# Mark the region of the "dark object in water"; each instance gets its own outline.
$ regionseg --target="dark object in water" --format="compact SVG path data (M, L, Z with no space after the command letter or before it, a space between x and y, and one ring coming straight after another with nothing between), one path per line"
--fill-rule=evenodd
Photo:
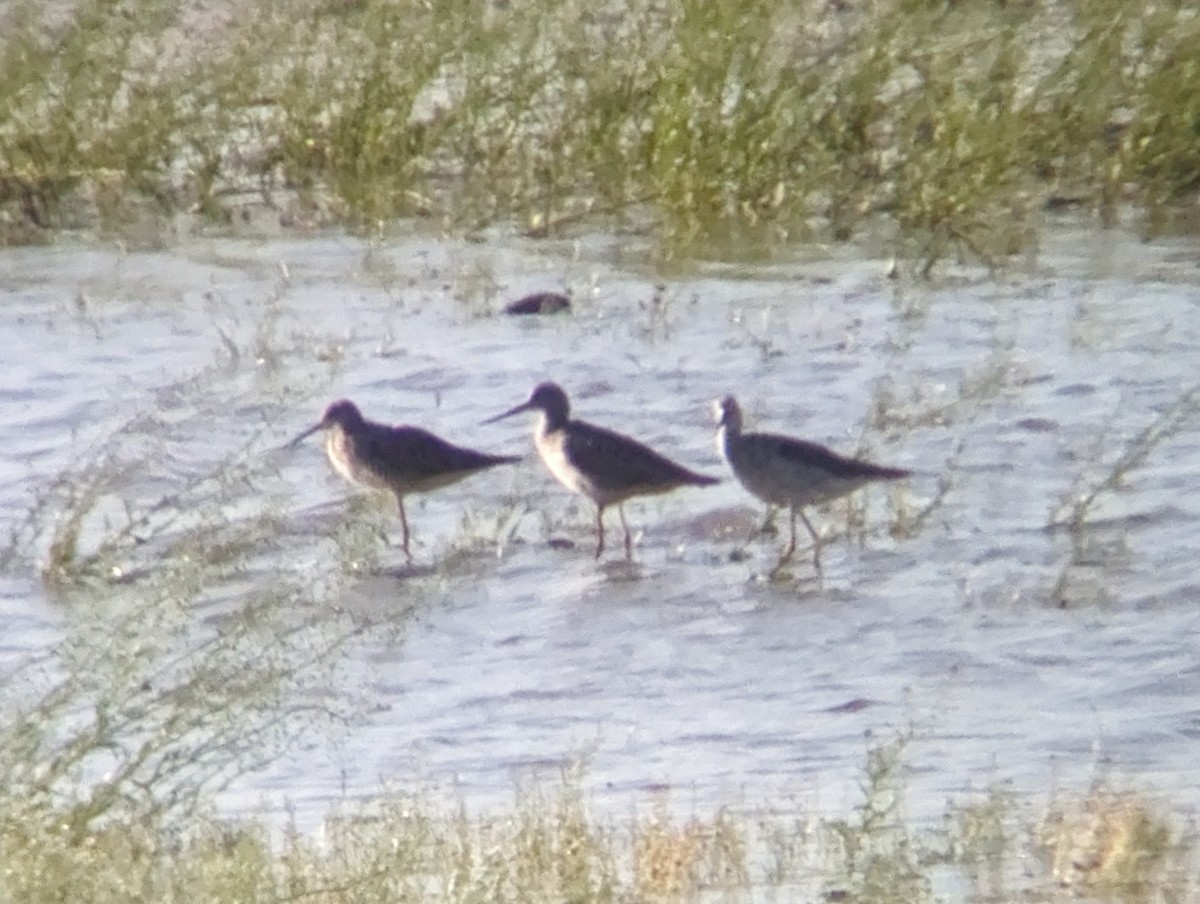
M535 292L511 302L504 307L504 313L510 315L537 315L558 313L570 310L570 300L567 295L557 292Z

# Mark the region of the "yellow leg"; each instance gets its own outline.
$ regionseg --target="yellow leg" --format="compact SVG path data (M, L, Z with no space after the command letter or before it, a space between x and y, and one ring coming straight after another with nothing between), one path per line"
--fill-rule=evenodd
M604 537L603 514L603 508L598 506L596 517L597 539L597 546L595 552L595 559L599 559L604 549Z
M408 561L412 563L412 557L409 544L410 534L403 502L403 497L397 496L402 532L402 546Z
M823 575L820 559L821 539L803 512L799 513L813 540L813 559L816 572L819 578ZM794 533L793 535L793 545L794 543Z
M796 519L798 515L808 531L813 541L813 560L816 573L819 579L823 577L823 572L820 557L821 540L818 534L802 510L792 506L790 510L790 528L789 541L782 553L778 562L770 575L775 576L792 557L796 548Z
M777 567L781 566L790 560L794 553L796 546L796 507L789 507L789 522L790 528L789 541L782 552Z

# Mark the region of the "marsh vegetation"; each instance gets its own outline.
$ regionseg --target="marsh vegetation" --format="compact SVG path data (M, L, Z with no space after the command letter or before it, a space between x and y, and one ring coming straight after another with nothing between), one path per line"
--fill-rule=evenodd
M929 267L952 254L992 264L1037 245L1043 211L1075 205L1112 224L1129 208L1147 234L1185 222L1200 171L1200 21L1188 4L1118 0L948 3L899 0L869 4L629 0L602 7L569 0L530 3L274 0L249 7L93 0L58 7L18 0L5 4L0 48L0 208L5 242L35 241L60 227L98 226L139 245L171 242L183 223L220 228L257 223L373 229L399 217L420 217L465 234L498 222L535 235L559 235L577 228L647 230L663 258L738 246L761 254L799 240L866 242Z
M587 596L583 579L560 564L529 565L535 543L587 532L588 517L537 496L533 478L471 505L422 552L437 561L418 581L392 581L389 505L339 497L336 508L304 507L277 449L299 408L314 414L353 365L360 388L393 387L406 346L435 348L402 363L422 376L403 399L436 409L529 365L529 335L578 381L623 385L673 368L715 395L695 360L718 361L765 394L796 330L880 369L855 372L864 443L902 434L931 476L918 496L897 495L882 516L861 500L823 526L865 548L885 534L917 544L915 577L887 590L916 599L931 592L920 568L964 570L953 615L989 607L1028 620L1104 609L1161 560L1126 549L1128 533L1173 537L1187 505L1156 496L1132 516L1118 503L1128 485L1160 478L1161 453L1200 419L1193 342L1181 313L1137 328L1162 372L1119 395L1064 351L1013 340L1026 321L1057 337L1058 323L1035 312L1067 301L1037 294L1002 299L1012 316L978 346L955 334L958 311L995 308L995 298L957 298L931 313L927 296L900 280L867 289L885 313L841 315L860 284L830 290L836 298L800 325L776 284L706 287L720 313L688 301L682 285L650 285L626 274L605 303L583 298L557 334L536 323L503 329L488 321L502 286L516 280L461 250L440 266L407 249L401 264L369 244L347 265L368 303L344 302L341 285L304 309L284 253L268 288L206 289L214 358L183 375L109 383L110 373L149 353L174 361L195 334L81 366L81 380L122 397L79 431L67 462L17 449L5 479L36 485L4 520L0 579L35 588L53 621L52 641L31 655L7 655L0 678L0 900L686 902L720 900L1188 901L1200 894L1187 806L1098 767L1090 788L1009 794L1002 780L947 803L941 820L911 815L908 785L925 769L904 731L862 745L862 794L839 814L790 799L742 801L689 813L667 793L616 819L591 801L587 766L519 786L507 807L388 789L329 813L322 836L219 807L220 793L316 738L363 725L379 703L364 679L347 673L365 646L401 643L416 616L471 595L483 574L501 583L563 567L567 595ZM48 242L68 229L159 249L187 236L327 227L373 236L403 218L475 240L495 226L537 242L591 231L638 236L656 260L766 257L802 242L859 242L928 273L949 258L994 267L1041 245L1046 214L1071 208L1100 225L1132 219L1142 235L1187 228L1200 174L1200 18L1186 3L629 1L607 7L571 2L258 2L247 6L87 0L60 6L14 0L0 7L0 245ZM668 611L698 584L677 575L700 570L749 610L789 619L806 577L744 590L759 546L656 529L674 576L626 574ZM34 356L53 362L63 335L106 331L122 304L75 287ZM1101 301L1081 300L1067 332L1100 369L1125 359ZM992 490L1037 513L993 517L984 566L938 523L990 505ZM1079 436L1071 401L1003 422L1018 439L976 429L1044 385L1092 399ZM814 403L847 424L845 387L824 371ZM908 363L941 316L949 323L927 364ZM352 605L362 584L384 575L387 587L365 614ZM1003 467L1037 462L1054 473L1004 483ZM58 374L37 372L41 402L62 391ZM871 640L829 631L811 649ZM585 625L587 642L636 631ZM882 588L895 560L862 566ZM1172 606L1192 578L1167 575ZM693 647L711 639L690 623L679 632ZM886 315L899 325L884 338L871 332ZM448 297L455 314L420 317ZM682 335L694 360L666 353Z
M1057 796L1034 813L998 790L948 807L940 824L913 826L905 813L903 738L869 751L860 803L842 819L825 819L798 811L794 802L682 818L657 805L618 823L594 815L573 773L550 787L525 787L511 808L483 813L411 795L386 794L331 816L321 840L293 831L281 836L254 820L220 821L201 814L168 822L161 811L99 807L88 815L31 808L9 789L0 800L0 838L5 854L4 897L34 904L68 899L107 902L201 899L206 901L433 902L688 902L778 899L870 902L977 901L1188 901L1197 894L1194 827L1180 827L1145 795L1098 785L1085 794Z

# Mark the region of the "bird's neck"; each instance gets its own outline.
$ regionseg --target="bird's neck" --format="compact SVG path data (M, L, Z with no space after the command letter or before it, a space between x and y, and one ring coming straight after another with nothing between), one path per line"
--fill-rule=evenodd
M356 469L356 461L349 435L340 424L335 424L325 431L324 445L327 456L334 469L343 477L352 482L357 482Z
M567 425L568 417L557 412L552 412L543 410L539 412L539 417L536 432L539 436L545 436L562 429Z
M716 444L719 455L720 454L728 460L730 456L730 447L731 441L735 440L738 431L731 429L728 425L722 424L718 429L716 436Z

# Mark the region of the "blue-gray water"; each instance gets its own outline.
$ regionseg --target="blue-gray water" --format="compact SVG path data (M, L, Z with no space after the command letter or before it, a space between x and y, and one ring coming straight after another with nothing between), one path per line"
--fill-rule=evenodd
M1200 435L1193 417L1089 511L1082 564L1070 569L1072 532L1046 526L1061 503L1101 480L1132 440L1200 380L1200 276L1193 240L1144 243L1129 235L1060 226L1035 258L996 278L961 271L930 286L885 277L886 263L842 255L760 265L712 263L659 284L639 245L603 235L573 243L453 242L415 234L374 245L341 236L266 242L199 240L169 252L138 253L74 246L0 251L6 377L0 399L0 509L13 524L41 485L135 414L156 411L180 458L164 470L184 476L261 432L282 444L343 395L376 419L420 424L458 442L492 451L531 453L528 460L409 503L418 565L439 563L466 534L496 537L455 567L399 577L398 523L380 517L393 536L380 573L355 580L345 606L366 618L395 606L416 606L410 629L353 647L337 676L377 705L330 745L324 735L221 795L227 811L293 808L303 826L315 826L331 805L388 787L445 789L480 807L510 799L514 785L582 756L588 795L616 812L666 793L676 805L706 812L725 801L772 807L784 800L841 814L857 799L867 746L909 731L910 811L929 817L959 793L1000 783L1037 798L1105 776L1195 807L1195 747L1200 730L1197 585ZM800 435L919 472L899 490L868 489L849 537L845 504L813 516L834 535L824 553L824 584L809 579L802 546L790 582L765 582L780 539L759 539L734 556L762 510L726 473L713 445L709 401L735 391L753 427ZM617 514L609 512L611 558L598 565L590 556L592 511L550 480L533 455L526 420L479 423L519 402L543 378L566 386L579 416L634 434L692 467L725 476L723 484L626 505L638 542L634 567L620 563ZM305 550L358 492L332 475L316 441L279 460L299 569L330 566ZM54 645L72 616L25 567L0 583L0 655L6 663ZM569 317L499 317L501 305L527 291L568 286L575 296ZM309 393L304 407L284 413L268 401L297 386ZM916 530L890 537L934 499L944 478L946 494ZM549 548L548 537L573 539L576 549ZM516 499L526 511L495 525Z

